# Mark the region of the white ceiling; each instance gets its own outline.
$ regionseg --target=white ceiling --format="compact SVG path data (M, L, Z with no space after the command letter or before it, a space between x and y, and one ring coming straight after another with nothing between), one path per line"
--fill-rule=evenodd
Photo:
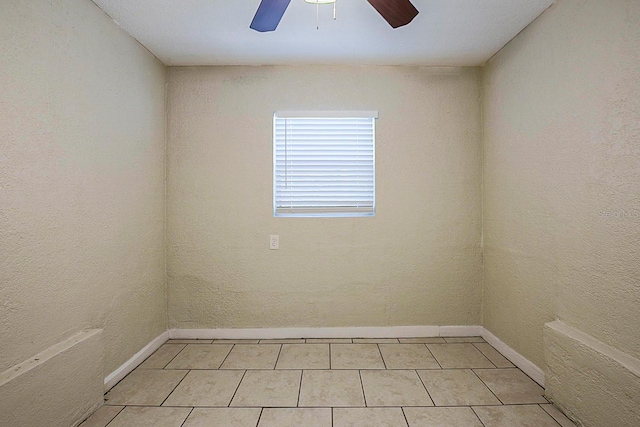
M411 0L420 13L409 25L393 30L366 0L337 0L337 21L332 20L332 6L320 4L319 29L316 29L316 7L301 0L292 0L275 32L260 33L248 28L261 0L92 0L124 29L167 65L261 65L284 64L358 64L448 66L476 66L485 62L554 2L554 0Z

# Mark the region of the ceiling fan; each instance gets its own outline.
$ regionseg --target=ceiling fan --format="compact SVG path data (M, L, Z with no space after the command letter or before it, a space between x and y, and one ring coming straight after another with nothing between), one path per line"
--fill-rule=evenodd
M410 0L367 0L378 12L393 28L397 28L406 25L412 21L415 16L419 13ZM250 28L260 32L264 32L275 31L291 0L262 0L251 23ZM335 3L335 1L329 1L315 0L310 3Z

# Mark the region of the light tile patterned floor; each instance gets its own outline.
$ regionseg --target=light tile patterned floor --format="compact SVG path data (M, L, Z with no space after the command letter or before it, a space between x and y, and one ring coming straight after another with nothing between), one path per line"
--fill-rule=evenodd
M565 427L574 425L543 397L545 391L480 337L439 338L244 340L170 340L105 395L105 404L80 427L269 427L273 426L338 427Z

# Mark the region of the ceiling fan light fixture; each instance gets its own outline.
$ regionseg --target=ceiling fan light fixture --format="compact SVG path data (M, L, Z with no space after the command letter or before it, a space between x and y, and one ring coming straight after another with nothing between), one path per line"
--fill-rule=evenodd
M410 23L419 13L410 0L366 0L389 24L392 28L398 28ZM258 8L250 26L250 28L260 32L267 32L274 31L278 25L288 7L291 0L261 0ZM318 29L319 13L319 4L333 4L333 18L336 19L336 6L337 0L305 0L306 3L316 5L316 26Z
M319 28L319 5L322 4L333 4L333 19L336 20L336 1L338 0L305 0L307 3L316 5L316 26L318 30Z

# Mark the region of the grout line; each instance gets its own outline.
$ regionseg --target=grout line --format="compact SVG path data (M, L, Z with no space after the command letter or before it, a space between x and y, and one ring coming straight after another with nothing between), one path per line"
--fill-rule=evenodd
M471 370L478 379L484 384L486 388L490 390L490 391L502 405L506 405L504 403L494 392L485 382L475 371L475 369L471 369Z
M479 351L484 354L484 352L479 348L478 347L476 344L483 344L481 343L472 343L473 346ZM486 355L485 356L486 358Z
M194 410L196 408L192 407L189 413L182 423L181 423L180 427L183 427L185 424L187 420Z
M180 380L167 396L165 398L160 405L157 406L160 407L166 402L166 401L169 397L179 386L184 380L186 377L191 371L192 370L187 370L187 372Z
M280 348L278 352L278 354L275 361L273 368L275 370L282 350L283 344L280 344Z
M462 337L441 337L445 340L445 344L469 344L482 343L486 343L486 341L482 336L476 335L478 336ZM455 341L461 339L465 339L467 338L479 338L482 340L480 341L468 341L470 340L464 341ZM452 340L453 341L448 341L448 340Z
M331 348L332 344L329 344L329 370L333 369L332 368L332 357Z
M296 407L299 407L300 398L301 392L302 382L304 371L305 370L300 370L300 378L298 394L296 405Z
M170 361L163 366L162 370L166 369L167 366L186 349L188 344L185 344L183 348L174 356L173 357ZM164 345L167 343L163 344ZM149 357L151 357L150 355Z
M358 373L360 378L361 386L363 393L364 407L367 407L366 395L365 394L363 382L361 372L361 370L358 370Z
M435 356L431 351L427 344L425 343L424 345L427 349L428 351L434 359L440 368L440 369L444 369L438 360Z
M409 423L404 410L404 407L400 407L402 413L404 417L406 425L409 426Z
M455 346L472 344L476 344L487 343L485 342L479 342L475 343L471 342L447 342L443 343L427 343L430 345L440 345Z
M482 420L480 418L476 412L473 406L470 405L469 408L471 408L472 411L478 420L482 425L482 426L486 427L486 426Z
M505 407L528 406L548 405L544 403L516 403L507 405L495 404L469 405L436 405L432 406L416 405L407 405L401 406L406 408L467 408L472 406L479 407L490 407L494 408ZM333 408L328 405L316 406L309 406L311 405L297 407L293 406L273 406L265 407L253 405L232 406L230 409L259 409L263 408L276 409L300 409ZM128 404L123 407L142 408L192 408L187 405L182 406L176 405L171 405L161 406L145 404ZM396 405L389 406L387 405L380 405L358 406L350 405L352 406L339 406L335 408L345 408L352 409L377 408L381 409L388 408L399 408L400 406ZM193 408L210 409L229 409L229 407L225 407L208 405L199 405ZM103 405L108 407L121 406L123 405Z
M386 363L382 354L379 344L376 344L377 347L385 368L384 367L385 371L387 368Z
M525 372L519 367L513 363L511 364L515 365L511 367L497 368L498 369L517 369L538 386L542 388L545 392L546 394L546 388L541 385L534 379L528 374ZM548 403L552 403L545 397L547 396L543 395L542 396ZM498 352L501 354L503 353Z
M105 426L106 427L113 422L114 419L125 409L126 405L122 407L117 413ZM84 423L87 421L85 420L82 422ZM93 415L92 413L91 417Z
M232 344L230 349L229 350L229 351L225 357L222 361L218 368L219 371L222 367L224 363L227 359L231 353L233 349L235 346L235 344Z
M233 344L229 349L227 353L221 362L216 369L216 370L220 370L221 367L224 362L227 358L231 352L232 348L233 350Z
M447 404L449 405L443 405L426 406L422 405L405 405L401 407L408 408L467 408L472 406L479 407L486 407L497 408L506 407L529 406L548 405L544 403L515 403L506 405L496 404L468 405L461 404L457 405ZM263 408L276 409L311 409L324 408L322 409L333 408L328 405L316 406L309 405L297 407L293 406L273 406L265 407L252 405L233 406L229 409L259 409ZM335 408L359 409L370 408L377 408L381 409L388 408L398 408L401 406L395 405L390 406L386 405L352 406L338 406ZM132 404L125 407L150 408L187 408L191 406L179 406L175 405L157 406L145 404ZM228 407L205 405L199 405L194 408L211 409L223 409ZM123 405L103 405L110 407Z
M420 381L427 393L434 407L437 406L435 402L421 376L419 375L418 370L414 370Z
M480 350L472 343L472 347L477 351L496 369L500 369ZM491 369L490 367L489 369Z
M528 374L514 364L515 365L511 367L499 368L497 369L517 369L521 372L528 378L532 381L537 385L542 388L545 392L546 394L546 388L541 385ZM542 396L550 403L546 397L545 395Z
M489 343L485 342L483 343L473 343L474 347L480 351L486 357L499 369L512 368L516 367L512 362L503 355ZM497 364L492 361L491 360L485 353L481 348L479 348L477 344L485 344L489 345L491 349L492 349L502 357L508 362L512 365L508 366L498 367Z
M331 409L331 427L335 426L334 425L334 409L333 407L329 408Z
M538 404L538 405L540 408L541 409L559 425L562 427L562 424L554 417L541 406L543 404Z
M235 397L240 386L248 370L245 370L234 392L231 398L227 407L230 407L230 405Z
M349 367L345 368L329 368L330 370L341 371L350 371L358 369L377 371L402 371L411 370L415 368L408 368L404 367L398 368L378 368L368 367L360 368ZM248 368L237 367L232 368L223 368L219 369L213 368L185 368L165 369L165 371L186 370L200 371L207 370L217 370L221 371L240 370L245 370ZM438 367L430 368L418 368L416 369L428 371L451 370L484 369L518 369L513 367L505 368L471 368L467 367L455 368L442 368ZM329 369L327 368L280 368L276 371L298 371L302 369L310 371L324 371ZM271 368L250 368L248 370L262 371L269 370L275 370ZM163 369L142 369L139 371L160 371Z
M259 425L261 417L265 408L263 407L262 407L256 424L256 427Z
M485 369L495 370L498 369L519 369L516 367L494 368L466 367L452 367L442 368L438 367L430 368L408 368L404 367L396 368L386 368L388 369L371 367L357 368L352 367L340 368L295 368L280 368L276 371L298 371L302 369L310 371L323 371L328 369L338 371L347 371L359 369L377 371L405 371L415 369L427 371L452 370ZM144 369L137 370L142 372L153 371L177 371L181 370L200 371L214 370L215 371L250 370L260 371L271 370L275 370L272 368L255 368L251 367L247 368L237 367L231 368L192 368ZM119 405L110 405L113 406L121 406ZM550 401L545 403L551 403ZM535 382L532 378L531 380Z

